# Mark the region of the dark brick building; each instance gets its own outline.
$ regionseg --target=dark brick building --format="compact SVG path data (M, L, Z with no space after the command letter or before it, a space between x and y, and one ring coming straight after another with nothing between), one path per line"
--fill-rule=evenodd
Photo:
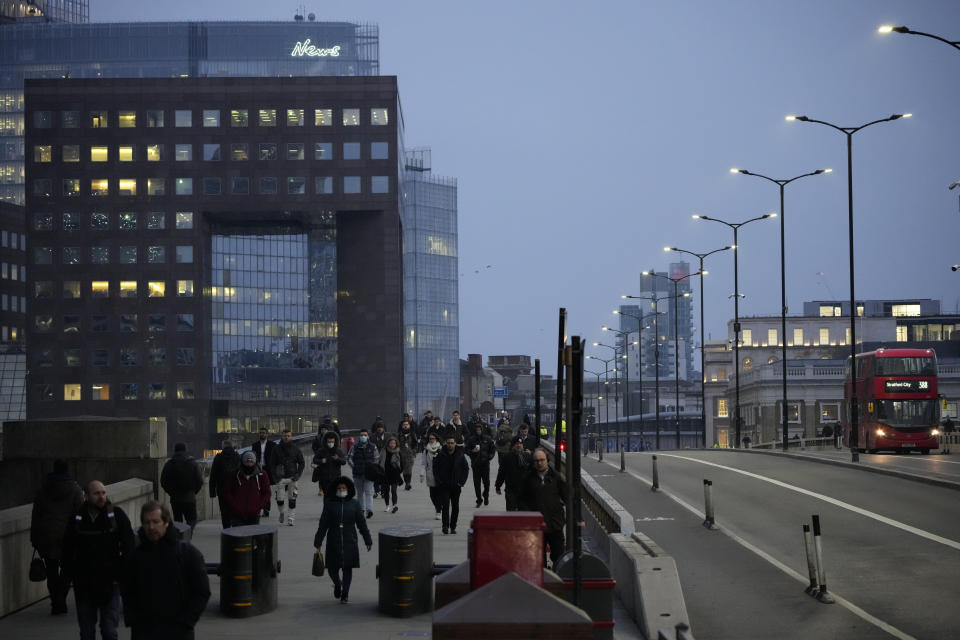
M180 439L205 448L218 440L217 433L314 429L325 414L336 415L346 429L369 425L375 415L396 416L402 412L403 383L401 229L398 201L402 127L395 77L121 79L27 81L25 91L28 338L27 418L40 419L86 415L153 418L167 422L170 444Z

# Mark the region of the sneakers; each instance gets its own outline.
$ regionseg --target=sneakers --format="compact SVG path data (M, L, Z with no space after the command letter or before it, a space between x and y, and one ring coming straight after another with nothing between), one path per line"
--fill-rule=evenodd
M411 486L408 482L405 486L405 490L407 490L407 491L411 490Z
M287 518L286 524L291 527L294 526L294 516L291 515L291 516Z
M398 510L398 506L394 504L390 511L392 513L396 513Z
M439 512L438 511L435 515L435 520L441 520L441 513Z
M455 535L456 533L456 529L451 527L449 532L451 535Z
M348 604L349 602L348 595L347 593L343 593L342 597L340 599L341 604Z
M388 504L384 510L385 513L389 513L391 512L391 508L389 504Z
M484 506L489 505L489 497L484 497L483 502Z
M279 522L281 525L284 524L285 519L285 515L282 511L279 515Z
M442 529L442 533L445 535L449 533L449 531L447 527L443 527Z
M479 497L476 501L476 507L477 507L481 506L482 502L482 501Z
M372 510L367 510L365 516L366 514L366 518L368 519L372 518L373 514Z

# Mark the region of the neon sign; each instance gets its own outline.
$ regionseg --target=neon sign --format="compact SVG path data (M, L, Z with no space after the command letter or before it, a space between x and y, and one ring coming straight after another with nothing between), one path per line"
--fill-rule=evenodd
M339 57L341 46L339 45L329 48L319 48L311 44L309 38L301 42L297 42L290 55L293 57Z

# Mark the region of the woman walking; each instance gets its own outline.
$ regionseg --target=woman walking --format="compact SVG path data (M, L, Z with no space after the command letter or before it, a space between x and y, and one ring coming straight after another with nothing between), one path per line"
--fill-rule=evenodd
M317 475L320 495L324 495L324 503L328 502L333 496L324 492L342 473L341 468L346 462L346 457L343 451L339 446L339 436L333 431L327 431L324 435L320 447L313 460Z
M353 569L360 566L359 561L358 530L363 537L368 553L371 549L373 542L362 508L355 498L356 490L353 482L349 477L341 476L326 490L333 494L329 502L325 503L314 542L315 550L320 553L325 536L327 541L325 560L325 565L334 584L334 597L340 599L341 604L347 604L352 577Z
M420 455L420 463L422 466L420 475L421 483L425 479L428 487L431 501L435 509L435 520L441 520L442 503L440 497L439 489L435 480L433 469L434 460L441 448L441 446L436 433L430 432L427 437L427 442L422 453Z
M404 482L402 472L403 466L402 453L397 436L391 434L385 438L385 444L380 453L379 465L384 472L385 481L382 487L386 505L385 512L396 513L398 509L397 498L397 487ZM391 508L391 498L393 504Z

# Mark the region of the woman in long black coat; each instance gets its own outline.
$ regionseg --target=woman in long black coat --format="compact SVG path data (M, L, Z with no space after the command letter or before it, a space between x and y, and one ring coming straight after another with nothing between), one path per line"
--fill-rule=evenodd
M332 496L330 501L325 503L314 542L315 549L320 552L325 537L327 541L325 560L325 565L334 584L334 597L339 598L342 604L347 604L353 568L359 568L358 530L363 537L367 550L371 550L373 542L362 507L355 498L356 490L353 481L345 476L340 476L327 490Z

